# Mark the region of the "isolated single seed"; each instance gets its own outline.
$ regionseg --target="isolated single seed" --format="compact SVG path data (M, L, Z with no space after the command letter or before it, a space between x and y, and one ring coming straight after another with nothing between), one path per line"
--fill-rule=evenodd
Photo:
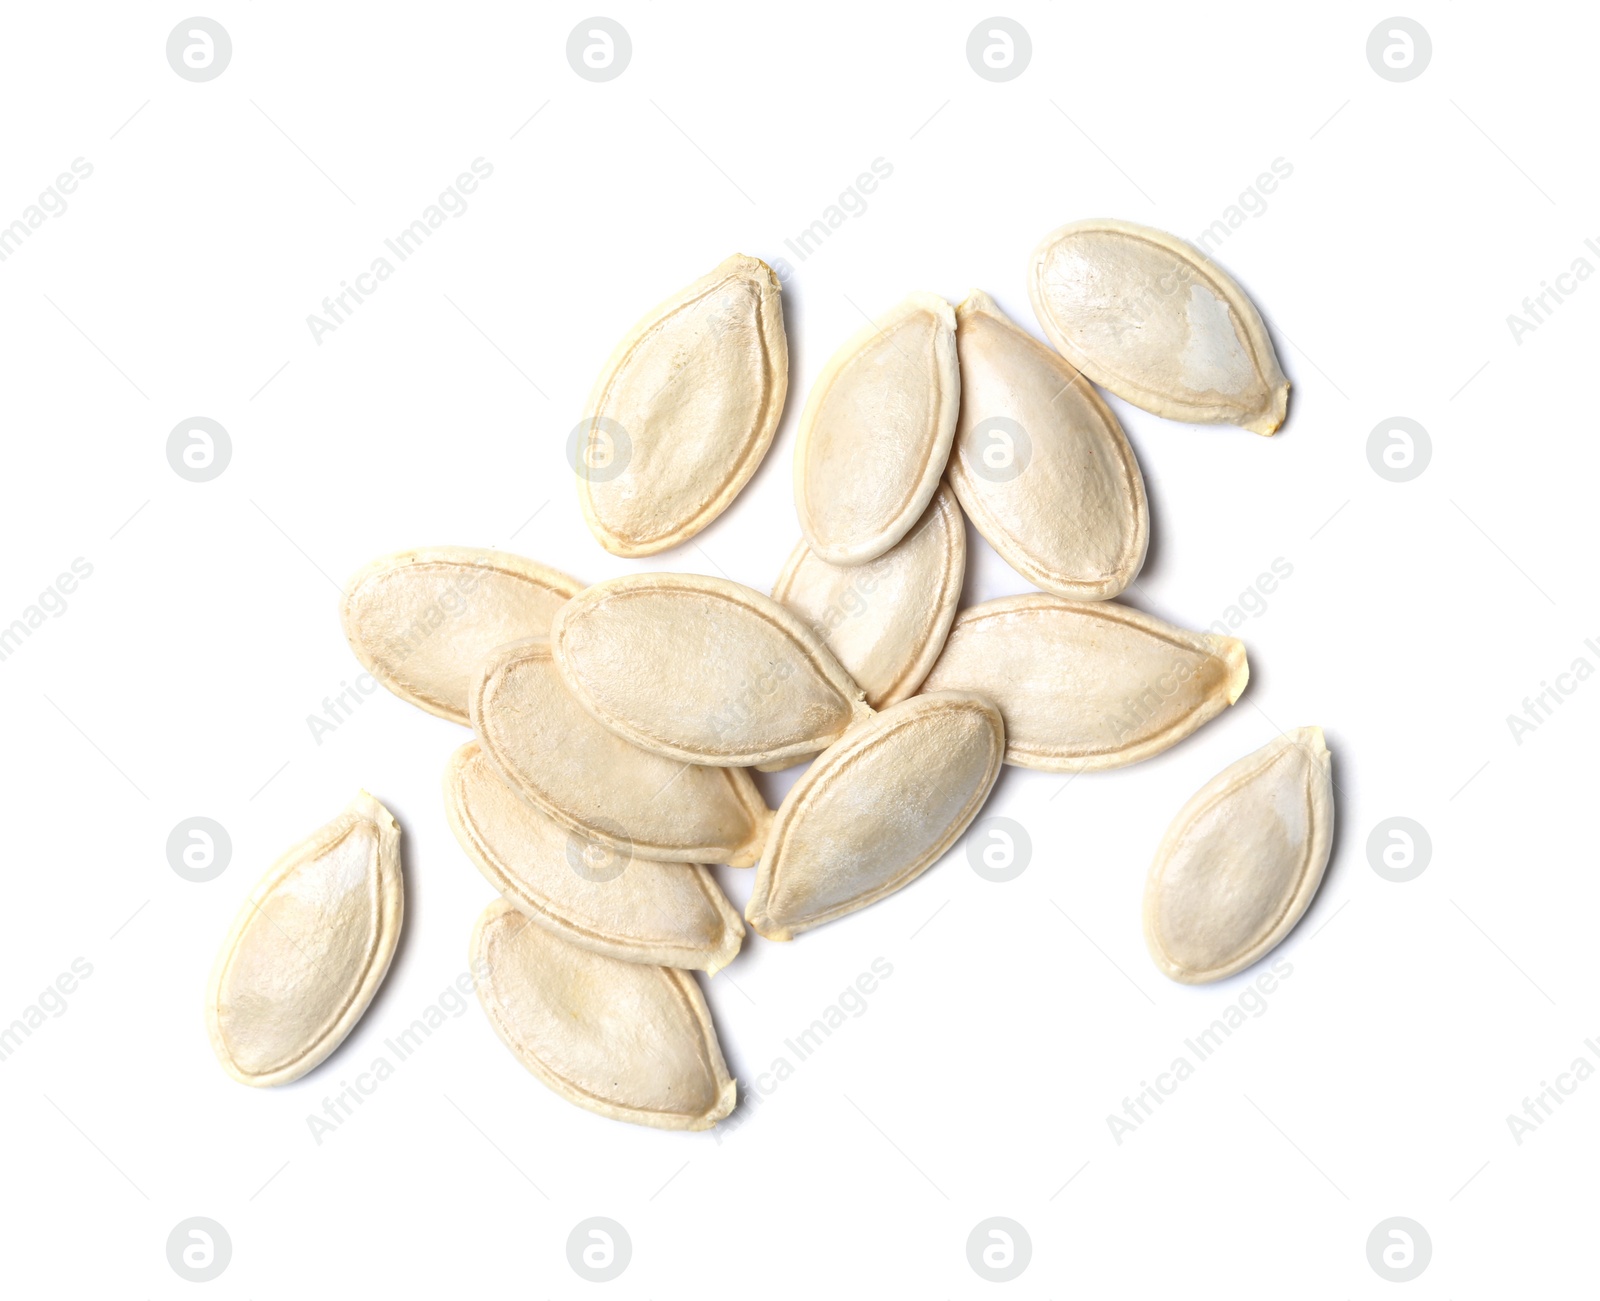
M1237 700L1249 679L1244 645L1233 638L1190 632L1115 602L1076 602L1052 595L1035 594L991 600L960 612L941 655L923 685L923 691L973 691L995 701L1005 719L1008 763L1051 771L1087 771L1126 766L1167 749Z
M604 846L605 871L586 873L583 855L596 846L543 816L498 777L474 740L454 752L444 774L445 812L461 848L502 895L533 921L578 946L619 960L717 971L738 953L744 933L742 922L705 866L647 860Z
M1238 283L1200 251L1164 232L1126 222L1104 219L1071 223L1048 234L1032 254L1027 284L1036 315L1055 348L1095 383L1133 404L1161 416L1191 422L1236 424L1265 436L1277 431L1285 416L1289 387L1259 313Z
M792 787L775 818L746 911L746 918L762 936L779 941L864 907L908 885L945 853L980 810L998 775L1005 748L1005 730L998 708L982 697L960 692L917 696L888 709L852 731L820 757Z
M1330 756L1320 727L1305 727L1284 735L1217 774L1188 801L1167 830L1148 875L1142 914L1146 941L1157 967L1171 979L1186 983L1209 983L1245 969L1276 947L1303 916L1317 890L1329 857L1334 819Z
M665 1129L705 1130L732 1111L736 1095L703 997L693 975L683 970L619 961L579 947L536 925L502 899L491 904L481 916L472 935L470 958L480 1001L498 1036L529 1071L565 1100L609 1118Z
M797 758L824 748L870 711L859 688L806 623L770 597L728 580L685 574L641 574L612 579L591 587L552 624L551 643L562 682L597 721L632 744L682 762L719 766L745 766Z
M736 254L646 315L617 346L593 388L586 427L581 424L575 463L583 512L596 539L611 553L632 557L654 554L694 536L726 509L766 455L786 400L788 364L778 279L764 261Z
M402 926L403 901L398 824L378 801L362 790L338 817L283 854L257 885L236 918L213 969L207 993L206 1018L213 1049L228 1073L245 1084L264 1086L287 1083L309 1072L336 1048L364 1013L387 973Z
M498 649L480 668L469 698L471 721L483 751L504 782L561 826L624 851L663 861L751 866L758 855L772 814L743 769L692 765L635 747L599 723L567 691L556 672L548 641L533 639Z
M1148 516L1142 476L1132 449L1116 419L1093 385L1066 361L1009 320L989 295L974 290L957 310L957 337L962 377L961 413L948 471L950 483L976 528L1019 573L1044 590L1078 600L1100 600L1118 595L1137 574L1144 560L1148 537Z
M436 715L467 724L467 690L476 666L491 649L515 640L548 634L551 618L562 603L583 588L576 579L527 559L507 553L461 547L433 547L395 553L371 562L350 579L343 602L342 619L346 637L361 664L391 691Z
M773 598L802 617L864 691L868 705L881 710L913 694L936 659L954 619L965 572L966 546L963 515L950 488L942 484L918 524L898 543L878 559L859 566L837 566L823 560L802 540L791 554L773 589Z
M795 454L794 485L797 514L807 542L822 559L837 565L858 565L877 558L898 542L921 517L944 472L954 434L960 395L953 311L945 299L918 292L854 336L832 357L811 389L801 420Z

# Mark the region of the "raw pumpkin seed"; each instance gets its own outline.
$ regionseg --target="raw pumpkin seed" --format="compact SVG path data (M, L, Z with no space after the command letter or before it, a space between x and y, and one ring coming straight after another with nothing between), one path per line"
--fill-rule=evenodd
M472 725L486 757L511 788L564 828L629 853L668 862L754 864L771 816L748 774L740 768L704 767L672 760L636 747L598 723L566 690L555 670L549 642L535 639L500 648L479 669L469 700Z
M813 631L798 617L767 596L731 581L692 574L637 574L597 583L565 608L552 626L551 641L560 678L580 704L607 728L634 745L681 762L719 766L746 766L796 758L827 747L853 722L870 714L861 691Z
M1323 877L1331 846L1334 815L1330 757L1320 727L1305 727L1282 736L1214 776L1183 807L1165 834L1148 875L1143 908L1144 931L1151 956L1164 975L1184 983L1208 983L1245 969L1276 947L1305 913Z
M478 662L495 647L527 637L548 635L551 618L562 603L583 588L576 579L527 559L506 553L461 547L437 547L401 552L372 561L350 580L343 603L342 620L347 639L361 664L393 693L435 714L466 725L468 686Z
M953 311L945 299L918 292L862 330L834 354L813 386L801 419L795 454L794 493L801 528L810 546L823 559L836 565L858 565L881 556L905 536L920 518L944 473L955 429L960 391Z
M961 413L947 477L976 528L1021 575L1048 592L1079 600L1100 600L1118 595L1139 572L1148 541L1148 517L1142 477L1136 458L1113 413L1088 380L1058 355L1011 322L989 295L976 290L957 308L957 337L962 377Z
M692 974L679 969L619 961L577 946L532 923L510 904L499 899L483 912L472 935L470 957L479 999L495 1031L517 1059L544 1084L567 1101L609 1118L665 1129L703 1131L731 1112L737 1098L702 994Z
M727 508L765 456L782 413L787 389L788 363L778 280L767 263L736 254L646 315L617 346L593 388L587 425L580 425L576 464L581 505L593 534L610 553L630 557L650 555L693 537Z
M647 860L575 835L538 812L498 778L476 742L468 742L452 755L444 775L445 811L462 849L496 889L526 916L576 945L618 960L718 971L738 953L744 932L742 923L705 866Z
M366 1010L387 972L402 927L403 901L398 824L378 801L362 790L338 817L287 851L258 883L236 918L212 971L205 1014L212 1046L224 1068L238 1081L258 1087L288 1083L311 1071L339 1045Z
M1159 230L1107 218L1068 224L1048 234L1032 254L1028 280L1034 310L1050 341L1071 363L1108 391L1156 415L1191 422L1236 424L1265 436L1277 431L1285 416L1289 388L1260 314L1239 285L1226 272L1193 247Z
M973 691L995 701L1006 721L1007 763L1051 771L1089 771L1128 765L1167 749L1237 700L1249 679L1245 647L1234 638L1190 632L1115 602L1076 602L1052 595L1035 594L995 599L959 613L942 653L923 685L923 691Z
M965 572L966 545L963 515L949 487L941 485L916 527L880 558L859 566L841 567L821 559L803 540L796 546L773 588L773 597L804 619L863 690L870 707L881 710L913 694L936 659L954 619Z
M923 694L892 707L856 728L826 752L797 780L776 815L746 911L746 919L764 937L781 940L866 906L906 886L942 856L980 810L997 778L1005 748L1005 731L999 710L983 697L962 693Z

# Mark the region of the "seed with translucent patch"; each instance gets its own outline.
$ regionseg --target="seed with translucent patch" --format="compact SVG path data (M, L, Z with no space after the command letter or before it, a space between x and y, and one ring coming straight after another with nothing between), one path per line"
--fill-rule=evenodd
M1107 218L1073 223L1049 233L1034 251L1029 268L1029 292L1037 316L1051 342L1077 368L1108 391L1156 415L1191 422L1236 424L1265 436L1275 432L1285 417L1289 388L1258 310L1233 278L1195 248L1159 230Z
M727 508L765 456L782 413L787 389L788 363L778 278L760 259L736 254L646 315L618 345L595 384L586 421L579 427L575 457L581 505L592 532L607 550L621 556L645 556L676 545L695 535Z
M1278 738L1219 773L1191 798L1171 824L1152 863L1145 891L1143 913L1145 937L1156 966L1168 977L1187 984L1216 981L1252 965L1278 945L1306 912L1321 881L1329 857L1334 819L1331 761L1320 727L1305 727Z
M403 907L398 825L381 803L363 791L332 821L282 855L252 892L237 916L212 972L205 1011L212 1047L228 1074L256 1087L285 1084L306 1074L331 1054L365 1012L388 970L401 930Z

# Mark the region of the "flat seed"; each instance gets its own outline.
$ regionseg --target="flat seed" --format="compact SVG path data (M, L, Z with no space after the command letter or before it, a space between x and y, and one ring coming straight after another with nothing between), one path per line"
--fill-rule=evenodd
M387 972L402 927L403 902L398 825L383 806L364 790L332 821L283 854L260 881L237 916L213 969L207 995L207 1025L213 1049L228 1073L247 1085L270 1086L290 1082L312 1070L337 1047L364 1013Z
M806 623L769 597L737 583L698 575L638 574L598 583L568 605L552 626L551 643L563 684L601 724L632 744L682 762L719 766L747 766L806 756L834 742L851 723L870 714L862 692Z
M945 299L918 292L858 333L834 354L813 386L801 419L795 455L794 484L797 511L804 537L821 558L836 565L858 565L877 558L898 542L920 519L944 472L955 430L960 392L953 311Z
M568 830L628 853L668 862L754 864L771 816L748 774L741 769L703 767L663 757L630 744L597 722L567 691L556 672L548 641L533 639L501 648L481 666L469 699L471 722L484 753L502 780L544 814Z
M618 960L718 971L738 953L744 932L742 923L705 866L642 859L571 832L540 814L497 776L476 742L468 742L452 755L444 775L445 811L462 849L503 897L536 923L580 947Z
M998 709L982 697L959 692L914 696L854 729L824 754L795 782L774 821L746 911L746 919L764 937L781 940L866 906L906 886L942 856L979 812L998 775L1005 747L1005 729Z
M615 350L594 387L577 461L580 500L592 533L610 553L632 557L651 555L694 536L727 508L765 456L784 407L789 369L778 279L764 261L737 254L644 316Z
M548 634L554 612L583 585L565 574L508 553L460 547L440 547L406 551L379 558L359 571L347 586L341 614L345 633L360 663L393 693L435 714L466 725L468 688L477 665L489 651L511 641Z
M535 925L503 899L490 905L481 916L472 935L470 959L480 1001L497 1034L517 1059L545 1085L571 1103L610 1118L663 1129L704 1131L733 1110L737 1088L728 1073L704 999L692 974L679 969L617 961L574 945Z
M1149 872L1143 904L1144 931L1150 952L1162 974L1182 983L1206 983L1227 977L1255 963L1279 944L1305 913L1322 879L1329 856L1334 819L1330 756L1320 727L1305 727L1283 736L1218 773L1189 800L1169 827Z
M1144 560L1148 537L1148 516L1142 477L1136 458L1116 418L1090 382L1060 356L1011 322L989 295L975 290L957 309L959 354L962 376L961 414L947 478L976 528L1021 575L1048 592L1079 600L1100 600L1118 595L1137 574Z
M1128 765L1167 749L1237 700L1249 679L1244 645L1233 638L1190 632L1115 602L1076 602L1052 595L1037 594L996 599L960 612L941 656L923 684L923 691L973 691L995 701L1005 719L1008 763L1051 771L1091 771Z
M1068 224L1048 234L1031 255L1028 290L1037 316L1051 342L1071 363L1105 389L1152 413L1185 422L1236 424L1265 436L1275 432L1285 417L1289 387L1259 313L1237 282L1195 248L1161 231L1108 218Z
M936 659L954 619L965 572L966 544L963 516L949 487L941 485L916 527L884 555L861 566L843 567L822 560L803 540L794 549L772 592L774 598L803 619L865 692L868 705L880 710L912 695Z

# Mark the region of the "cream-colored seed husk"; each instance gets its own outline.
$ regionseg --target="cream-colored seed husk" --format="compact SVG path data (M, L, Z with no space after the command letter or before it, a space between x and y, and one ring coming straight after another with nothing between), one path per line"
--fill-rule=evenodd
M1080 601L1116 597L1135 576L1144 560L1148 537L1148 516L1142 476L1135 455L1113 413L1088 380L1061 357L1012 323L989 295L975 290L957 309L957 334L962 380L960 420L948 470L949 481L976 528L1019 573L1042 589Z
M965 572L966 544L963 516L950 487L941 485L917 526L883 556L860 566L840 567L821 559L803 540L796 546L774 586L772 597L802 617L864 691L870 707L881 710L913 694L936 659L954 619Z
M1234 638L1190 632L1115 602L1076 602L1052 595L1036 594L995 599L960 612L941 656L923 684L923 692L954 690L976 692L994 701L1005 719L1008 763L1051 771L1099 770L1131 764L1167 749L1237 700L1249 678L1244 646Z
M1304 727L1279 738L1219 773L1190 799L1168 829L1149 872L1142 915L1147 945L1158 968L1170 978L1187 984L1220 980L1253 964L1277 946L1305 913L1322 879L1331 847L1334 813L1330 757L1320 727Z
M870 904L911 883L950 847L981 808L997 778L1005 748L1005 730L999 711L987 700L971 694L920 695L892 707L853 730L818 759L794 784L775 818L746 911L746 918L762 936L779 941Z
M556 609L583 588L576 579L517 555L465 547L433 547L401 552L371 561L349 581L342 607L342 622L348 641L361 664L392 692L434 714L467 724L467 690L477 663L491 650L514 640L547 635Z
M445 811L462 849L496 889L525 915L576 945L619 960L718 971L738 953L744 932L742 923L705 866L644 859L578 836L543 816L499 778L475 741L453 753L444 775Z
M517 1059L544 1084L567 1101L610 1118L663 1129L704 1131L731 1112L737 1098L703 997L693 975L680 969L619 961L579 947L538 926L504 900L491 904L479 918L471 940L470 959L481 1004L496 1032Z
M745 770L734 768L697 766L637 748L597 722L561 684L547 641L535 639L501 648L480 667L469 700L472 725L484 753L500 777L523 798L565 828L630 853L668 862L754 864L772 816Z
M718 766L746 766L791 759L823 749L868 712L861 690L805 622L766 595L727 580L696 575L642 574L613 579L590 588L552 624L551 644L562 683L596 720L631 744L680 762Z
M1104 218L1074 223L1051 232L1033 251L1027 285L1036 315L1050 340L1072 364L1109 392L1158 415L1189 422L1234 424L1266 436L1276 431L1285 417L1289 387L1258 310L1231 276L1193 247L1159 230Z
M767 263L737 254L653 310L636 325L615 350L594 386L577 464L580 501L592 533L609 552L626 557L648 556L693 537L727 508L764 458L781 416L787 390L788 362L778 280Z
M801 529L812 549L830 564L857 565L875 559L897 543L920 519L944 472L954 434L960 395L953 310L943 298L918 292L859 332L834 354L814 384L801 418L794 463L794 493Z
M402 926L403 898L398 825L382 804L363 791L332 821L286 852L260 881L239 912L215 964L208 988L205 1018L214 1051L229 1075L257 1087L283 1084L299 1078L321 1063L344 1039L370 1004L390 965Z

